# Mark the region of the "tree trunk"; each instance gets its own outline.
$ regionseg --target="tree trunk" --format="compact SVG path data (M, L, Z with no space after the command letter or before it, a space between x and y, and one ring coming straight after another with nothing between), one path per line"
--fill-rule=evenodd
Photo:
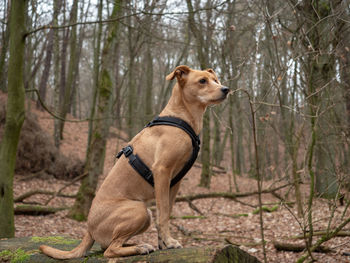
M103 171L105 155L106 141L109 130L110 122L109 113L110 115L110 105L112 97L112 93L113 85L111 76L113 72L110 67L113 58L112 53L112 45L117 33L119 22L109 23L107 31L107 35L102 52L101 65L98 87L98 103L96 120L94 124L90 147L87 151L87 158L85 166L85 172L89 174L83 179L77 195L77 198L74 205L69 213L70 217L80 221L86 220L94 196L98 181L98 177ZM121 8L121 0L115 0L111 19L116 18Z
M241 163L236 163L236 166L235 163L235 155L239 154L238 153L237 150L235 153L234 144L234 132L233 113L233 105L234 101L233 96L230 96L229 101L229 116L230 136L230 140L231 160L231 165L232 173L235 189L236 192L239 192L239 187L237 181L237 174L241 175L237 172L239 164ZM237 96L237 94L234 95ZM236 139L239 140L239 138Z
M334 53L327 52L332 44L332 39L328 33L330 21L326 17L331 14L331 5L329 1L325 2L317 1L313 2L305 1L304 8L306 16L309 22L305 23L306 29L310 43L315 52L309 53L308 58L307 72L306 72L308 87L308 102L313 109L312 115L317 114L316 137L315 151L316 165L316 190L319 195L328 198L334 198L338 191L338 185L335 168L335 153L336 131L330 128L330 123L334 123L334 115L333 117L334 108L330 91L333 87L332 83L332 79L335 75L335 62Z
M338 59L340 67L340 75L343 92L344 96L346 117L344 123L345 121L345 132L347 139L347 147L343 147L345 157L344 160L344 165L345 169L350 170L350 30L347 23L344 21L350 19L350 13L347 7L348 2L343 0L343 3L339 5L339 10L341 13L340 18L337 24L337 32L336 36L339 41L337 49L339 50L339 55ZM350 192L350 179L345 179L345 184Z
M93 71L93 86L92 99L91 108L89 123L88 141L87 145L88 149L90 146L93 129L93 121L95 114L96 108L96 104L98 88L99 79L100 61L101 40L102 34L102 23L100 23L94 28L97 30L97 34L95 30L94 32L94 44ZM98 7L98 19L101 20L102 18L102 14L103 0L99 0Z
M7 22L8 23L3 23L2 34L3 34L2 39L1 47L0 60L0 88L4 93L7 89L6 84L6 57L8 50L10 34L9 23ZM10 7L11 1L9 0L7 2L7 12L5 12L9 14ZM8 21L9 21L10 15L8 15L7 20ZM7 0L4 0L4 6L6 1ZM4 20L5 22L6 20L6 16ZM4 12L6 11L5 9Z
M147 44L147 48L145 57L146 61L145 62L147 66L146 67L146 84L145 105L145 123L150 121L152 119L153 115L153 96L152 98L153 90L153 58L151 49L150 44L151 46L151 40L150 38L148 39L149 43Z
M24 36L25 30L26 4L25 0L12 1L10 16L10 52L8 76L8 95L6 119L4 134L0 146L0 238L14 236L14 220L13 197L13 180L16 158L16 153L21 129L25 116L25 93L23 80L25 40Z
M76 71L77 67L76 66L78 57L77 55L78 51L77 49L78 45L77 40L77 27L73 26L70 30L69 47L70 52L70 56L68 68L68 74L67 79L64 84L64 88L62 96L62 100L60 104L60 108L59 110L61 118L65 119L71 105L71 97L75 82L76 78ZM73 3L70 16L70 24L74 24L77 20L78 6L78 0L74 0ZM59 130L58 132L61 139L63 138L63 132L65 121L59 119L59 127L58 125Z
M54 41L53 45L54 65L54 95L53 93L54 101L54 107L57 111L59 107L60 84L59 74L60 68L60 63L59 48L60 50L59 35L58 30L54 30ZM54 122L54 134L53 134L55 146L59 147L60 140L58 130L59 121L55 117ZM58 26L58 14L59 12L54 11L53 24L53 26ZM60 0L54 0L54 10L59 10L59 6L61 2Z
M202 143L201 157L202 167L201 177L199 185L200 186L208 188L210 187L211 176L210 157L210 118L209 111L207 111L204 116L203 120Z
M211 172L210 161L210 126L210 114L207 110L204 115L203 122L201 155L202 169L200 183L199 185L208 188L210 187ZM204 41L204 36L202 35L202 31L198 29L195 19L193 9L192 0L186 0L189 14L188 15L188 20L190 29L195 38L197 46L197 56L200 66L201 70L208 68L208 62L209 58L208 49L208 42Z
M55 30L51 29L48 34L48 42L46 50L46 55L44 63L44 67L41 78L39 86L39 95L43 102L45 102L47 88L47 84L51 67L51 64L53 49L54 31ZM43 110L42 106L41 105L40 100L37 100L37 101L36 105L37 109ZM56 12L56 10L53 11Z

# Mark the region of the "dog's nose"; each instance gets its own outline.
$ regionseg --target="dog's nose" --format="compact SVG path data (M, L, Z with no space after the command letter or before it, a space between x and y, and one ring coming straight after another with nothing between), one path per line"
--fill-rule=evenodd
M222 86L221 90L226 96L229 92L229 88L225 86Z

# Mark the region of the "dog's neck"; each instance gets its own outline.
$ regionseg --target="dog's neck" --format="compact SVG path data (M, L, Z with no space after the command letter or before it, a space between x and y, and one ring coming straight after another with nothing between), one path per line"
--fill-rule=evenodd
M189 103L184 97L180 87L177 82L173 89L172 94L166 106L160 114L160 116L171 116L183 119L185 121L190 124L194 131L198 134L201 132L203 124L203 116L207 107L198 103Z

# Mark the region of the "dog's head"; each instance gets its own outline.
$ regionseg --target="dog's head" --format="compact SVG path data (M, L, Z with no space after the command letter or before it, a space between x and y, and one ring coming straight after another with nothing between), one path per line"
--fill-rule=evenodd
M222 101L226 98L229 92L229 88L222 86L215 73L213 69L199 70L193 70L187 66L183 65L175 68L176 69L165 78L170 81L176 77L178 84L184 95L184 97L188 102L193 103L197 102L203 105L207 106L220 103Z

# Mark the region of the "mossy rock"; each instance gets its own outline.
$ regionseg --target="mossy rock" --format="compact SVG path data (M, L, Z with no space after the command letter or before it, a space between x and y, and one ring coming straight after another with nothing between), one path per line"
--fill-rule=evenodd
M235 246L201 247L176 249L156 251L148 255L141 255L110 260L103 257L103 252L97 244L94 245L87 256L82 258L67 260L58 260L50 258L43 254L38 250L39 246L43 244L50 245L56 248L66 250L71 250L79 244L80 240L76 240L68 237L60 236L54 236L52 237L32 237L5 239L0 240L0 262L10 262L14 263L25 262L39 263L62 262L118 262L128 263L137 262L163 263L167 262L176 263L222 263L226 262L235 263L259 263L258 259Z

